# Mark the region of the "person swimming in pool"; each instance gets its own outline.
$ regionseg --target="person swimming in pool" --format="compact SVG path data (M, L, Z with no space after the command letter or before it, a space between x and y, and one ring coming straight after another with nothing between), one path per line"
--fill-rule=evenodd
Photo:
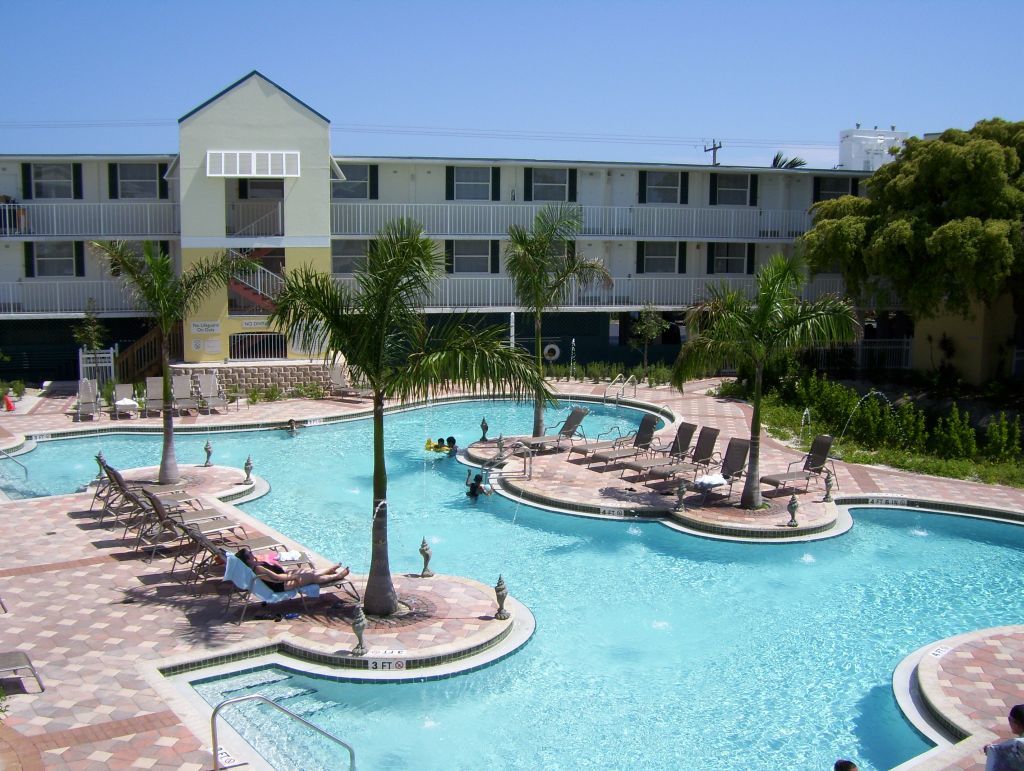
M492 494L494 488L488 489L490 487L484 483L483 476L477 473L470 482L470 478L472 471L468 469L465 483L468 489L466 495L475 501L481 494L488 496Z

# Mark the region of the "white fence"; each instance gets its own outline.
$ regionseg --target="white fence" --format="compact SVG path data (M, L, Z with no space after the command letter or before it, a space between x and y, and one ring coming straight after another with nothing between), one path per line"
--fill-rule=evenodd
M0 204L0 236L51 236L105 238L122 238L172 236L180 233L179 204L169 202L45 203L26 202L14 204Z
M118 352L117 345L112 348L89 351L84 348L79 349L79 379L95 379L100 389L108 381L116 381L115 368L115 362Z
M258 332L256 333L238 333L229 335L229 359L234 360L253 360L282 359L287 357L287 345L285 335L277 333Z
M806 232L811 227L811 217L807 211L716 207L705 208L646 206L620 207L580 206L584 223L579 237L598 237L700 239L746 241L788 241ZM333 203L331 209L331 230L334 235L373 236L391 220L402 217L411 219L421 224L429 236L505 236L512 224L529 227L544 204L456 203L433 204Z

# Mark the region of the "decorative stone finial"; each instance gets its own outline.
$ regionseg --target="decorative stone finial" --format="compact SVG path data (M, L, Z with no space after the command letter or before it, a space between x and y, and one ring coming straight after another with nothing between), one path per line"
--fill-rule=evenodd
M204 450L206 457L203 467L210 467L213 465L211 461L211 457L213 449L211 444L209 440L207 440L204 447Z
M487 441L487 433L489 426L486 420L486 417L483 417L480 426L482 431L482 435L480 441L484 442Z
M797 512L799 507L799 503L794 492L787 506L787 509L790 514L790 519L786 526L790 527L797 527L798 523L796 517Z
M510 613L503 608L508 595L508 590L502 576L499 574L499 578L494 588L498 605L498 609L493 618L499 620L506 620L510 618Z
M367 650L364 644L363 638L363 634L367 625L367 621L361 605L357 605L354 618L351 623L352 629L357 638L357 645L351 650L351 655L356 656L362 656L366 654Z
M833 502L832 491L834 481L830 470L826 468L824 481L825 487L825 495L822 502Z
M243 468L246 474L243 484L252 484L251 473L253 469L253 465L251 455L249 455L246 460L244 464Z
M432 552L428 543L424 537L419 548L419 552L423 559L423 567L420 578L426 578L433 577L434 573L429 568L429 562L432 556Z

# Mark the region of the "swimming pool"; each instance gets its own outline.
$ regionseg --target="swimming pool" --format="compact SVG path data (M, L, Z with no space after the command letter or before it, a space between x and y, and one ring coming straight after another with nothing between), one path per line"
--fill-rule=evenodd
M476 437L482 414L493 427L529 431L529 408L471 402L388 416L391 558L396 573L420 567L416 549L425 535L434 550L433 569L491 583L503 572L513 594L533 610L539 628L530 643L511 657L481 671L442 680L397 684L338 683L273 669L196 684L209 702L251 691L253 682L354 745L363 769L544 768L827 768L839 756L854 756L864 768L889 768L929 747L903 720L890 693L892 670L906 654L931 641L967 630L1018 622L1024 607L1017 588L1024 552L1024 528L900 509L857 508L855 528L843 537L807 544L732 544L684 536L654 523L599 521L551 514L495 497L472 503L463 495L464 466L422 453L424 437L453 433L464 442ZM365 571L369 558L369 422L359 422L304 430L294 439L284 433L213 435L214 460L238 465L251 450L259 472L271 481L273 494L244 508L318 551ZM234 726L282 768L316 768L315 756L327 750L248 704ZM91 456L100 446L115 464L155 464L160 444L151 437L152 456L132 438L125 450L102 437L74 441L86 479L94 472ZM183 437L180 460L201 462L204 436ZM288 740L272 742L300 755L280 758L265 743L268 732L287 731ZM617 418L635 425L635 414Z

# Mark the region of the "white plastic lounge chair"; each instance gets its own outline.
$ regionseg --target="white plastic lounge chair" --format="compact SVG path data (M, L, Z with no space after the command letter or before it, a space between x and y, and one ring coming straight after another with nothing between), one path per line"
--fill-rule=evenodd
M652 468L684 462L688 456L690 442L697 428L695 424L681 421L671 444L666 447L655 447L652 442L651 453L663 453L654 457L633 459L624 462L623 474L628 470L638 471L642 477Z
M506 445L516 442L520 442L534 449L544 449L553 445L556 450L561 449L561 444L564 439L573 442L578 435L585 441L585 436L582 432L581 425L583 420L589 412L588 408L580 407L574 407L568 416L561 424L556 433L539 436L522 435L503 438ZM545 427L544 432L553 430L555 426Z
M199 397L205 405L209 416L214 408L220 409L222 408L226 409L228 405L228 401L223 391L220 387L217 376L212 374L200 374L197 376L199 392Z
M687 484L687 490L702 493L701 504L702 506L710 493L715 492L721 487L728 486L728 490L724 495L727 500L732 494L733 486L735 482L744 476L747 457L749 452L750 440L734 437L729 440L723 460L719 466L710 468L705 475L696 477L693 481Z
M689 456L689 461L654 467L647 469L647 475L667 478L682 474L696 473L702 469L708 468L714 459L714 450L720 429L706 426L701 428L697 441Z
M161 413L166 409L172 408L170 404L165 405L163 395L163 377L147 377L145 380L146 385L145 402L145 406L144 410L147 414L152 412Z
M827 465L831 467L831 462L828 456L834 439L828 435L818 435L813 441L809 451L802 459L790 463L785 472L773 473L761 476L759 481L763 484L769 484L776 488L789 486L789 483L803 481L805 485L804 490L808 489L811 478L820 479ZM833 466L831 472L833 480L837 479ZM794 470L794 466L800 463L804 461L801 468Z
M88 379L82 378L79 382L77 412L76 410L77 418L80 422L84 415L95 416L99 410L99 396L97 382L95 379Z
M650 449L658 419L655 415L646 414L642 419L631 446L612 448L597 451L589 456L589 462L602 461L606 467L613 462L619 462L638 457Z
M224 549L223 554L225 565L224 579L231 582L235 588L229 594L225 612L229 611L233 596L239 595L244 605L238 623L243 623L250 601L254 597L259 601L268 605L284 602L298 596L302 599L305 608L305 597L318 597L321 589L319 583L281 592L274 592L263 581L256 577L255 573L236 556Z
M190 410L194 409L198 412L199 406L198 399L192 395L192 383L190 375L174 375L172 378L172 392L174 409L180 414L182 410Z
M116 419L124 415L130 416L139 414L139 405L134 396L134 386L129 383L127 384L116 384L114 388L114 403L111 407L111 416Z
M34 677L41 692L46 690L37 671L28 656L22 651L8 651L6 652L0 652L0 678L7 673L14 677L24 678L26 670Z

